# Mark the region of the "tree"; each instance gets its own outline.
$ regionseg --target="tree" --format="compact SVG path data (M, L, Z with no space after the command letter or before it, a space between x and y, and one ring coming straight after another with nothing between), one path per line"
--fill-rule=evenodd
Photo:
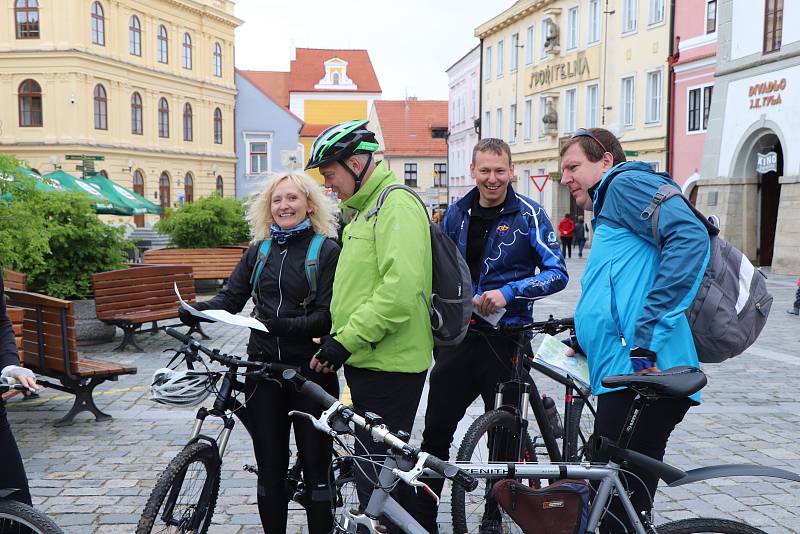
M245 209L241 202L230 198L223 198L215 194L192 203L186 204L175 210L170 210L167 218L159 222L155 226L156 230L171 237L172 245L182 248L207 248L238 244L250 240L249 226L245 218Z

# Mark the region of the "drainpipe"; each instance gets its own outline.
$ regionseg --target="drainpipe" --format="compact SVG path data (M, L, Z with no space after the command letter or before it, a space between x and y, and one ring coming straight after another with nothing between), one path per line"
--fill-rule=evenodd
M669 35L670 49L668 59L668 76L667 99L668 120L666 126L666 135L667 139L666 146L666 172L671 175L673 170L674 156L674 143L673 132L675 129L673 123L675 116L675 111L673 108L673 90L675 77L674 70L674 65L680 57L679 48L680 37L675 37L675 0L671 0L670 5L670 37Z
M483 138L482 131L482 118L483 114L482 109L482 104L483 74L483 67L484 41L482 37L480 40L479 75L479 90L478 115L474 124L479 140Z

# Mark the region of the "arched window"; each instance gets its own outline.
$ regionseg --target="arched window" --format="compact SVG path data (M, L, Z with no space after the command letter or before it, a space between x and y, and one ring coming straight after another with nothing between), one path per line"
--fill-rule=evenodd
M220 108L216 108L214 112L214 144L222 144L223 133L222 130L222 114Z
M216 193L221 197L225 196L224 195L224 184L222 176L217 176L216 181Z
M144 183L144 178L143 174L141 170L137 169L133 174L132 178L133 186L133 192L143 197L145 196ZM145 220L144 215L134 215L134 225L137 227L144 227Z
M103 46L105 45L105 26L104 11L101 3L96 1L92 3L91 12L92 43Z
M161 97L159 101L158 110L158 121L159 137L165 138L169 138L169 106L166 98Z
M129 52L131 55L142 56L141 43L141 24L139 19L136 15L132 15L129 20Z
M189 103L185 103L183 111L183 137L184 141L193 141L193 114L191 105Z
M106 91L102 85L99 84L95 86L94 93L94 125L95 129L108 130L107 96Z
M161 219L166 218L167 210L170 206L170 179L168 174L164 171L160 176L159 181L159 195L160 205L162 210Z
M192 39L190 33L184 33L183 40L183 44L182 65L184 69L192 69Z
M338 85L340 82L340 77L339 73L334 73L333 76L333 83L334 85Z
M184 178L184 183L185 203L193 203L193 177L191 173L187 172Z
M214 75L218 77L222 77L222 49L220 44L217 41L214 45L214 51L213 53L214 57L213 63L214 69Z
M142 98L138 92L134 92L131 97L131 133L137 135L143 135L143 113Z
M39 127L43 126L42 102L41 86L35 80L29 79L23 81L20 85L18 91L19 113L19 125L22 127Z
M16 39L34 39L40 37L39 26L39 11L38 0L16 0L15 5Z
M167 31L164 25L159 25L157 33L157 54L158 62L166 64L168 61L168 36Z

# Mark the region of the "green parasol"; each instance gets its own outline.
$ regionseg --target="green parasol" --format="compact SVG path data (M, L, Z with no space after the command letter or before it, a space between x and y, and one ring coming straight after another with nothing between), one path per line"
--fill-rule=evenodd
M154 204L140 195L129 189L124 187L101 175L96 175L86 179L85 182L96 186L103 194L114 202L117 206L125 206L129 211L129 215L139 215L147 213L152 214L160 214L162 211L161 207Z

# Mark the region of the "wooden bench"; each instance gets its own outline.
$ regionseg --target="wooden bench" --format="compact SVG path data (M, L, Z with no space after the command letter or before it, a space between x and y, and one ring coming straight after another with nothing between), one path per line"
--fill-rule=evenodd
M24 309L15 307L9 306L7 308L7 314L12 323L16 344L21 361L23 356L22 352L23 348L23 329Z
M218 248L199 248L195 249L179 248L149 249L145 251L143 257L143 263L153 265L187 265L193 267L194 279L228 279L234 269L238 264L247 248L240 246L231 246Z
M135 333L147 331L154 332L159 329L158 321L177 318L180 303L174 289L176 283L185 302L193 302L195 298L194 280L192 267L183 265L145 265L137 267L93 274L92 276L97 314L99 320L118 326L124 331L124 337L120 345L116 350L121 351L130 343L139 351L144 351L135 340ZM189 330L189 334L196 331L208 339L198 325ZM147 330L141 330L142 325L149 322L153 326Z
M5 288L21 291L27 291L26 276L25 274L7 269L3 269L2 275Z
M22 331L22 341L23 349L20 355L23 364L38 374L59 380L60 384L39 380L43 385L75 395L75 400L67 415L55 422L55 426L63 426L72 424L76 415L83 411L91 412L97 421L109 420L111 416L99 410L93 399L93 391L100 384L108 380L116 381L121 374L136 374L137 369L113 363L78 357L73 302L34 293L6 289L10 306L22 309L24 315Z

